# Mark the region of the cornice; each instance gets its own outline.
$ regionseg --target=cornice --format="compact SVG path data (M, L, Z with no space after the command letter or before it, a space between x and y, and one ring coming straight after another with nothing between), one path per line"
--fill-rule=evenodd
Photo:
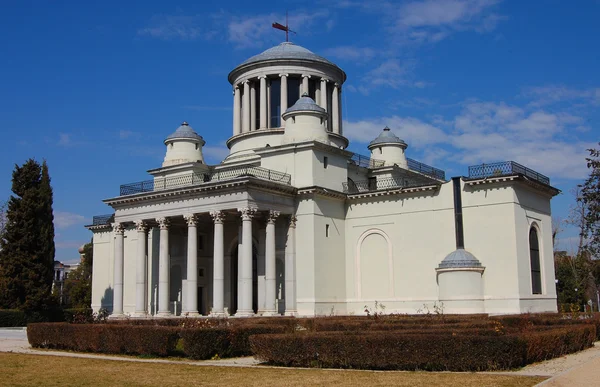
M440 186L439 184L433 184L431 185L426 185L415 187L410 187L404 188L400 187L396 188L388 189L374 191L355 193L357 194L348 194L347 196L349 200L354 200L358 199L385 196L404 194L419 192L434 191L438 190Z
M238 190L250 188L257 188L274 192L292 195L296 193L296 188L293 186L251 177L245 177L212 183L206 183L199 185L188 186L149 192L117 197L103 200L103 202L111 206L135 203L168 198L176 198L193 194L212 192Z
M309 187L299 188L297 192L298 197L303 196L316 195L321 196L339 199L343 200L346 199L347 195L339 191L334 190L318 186L313 186Z
M293 143L274 146L264 148L260 148L253 150L256 154L261 156L265 154L274 153L282 153L289 150L307 149L314 148L331 153L343 156L349 158L351 158L354 153L340 148L317 141L305 141L303 142ZM330 135L333 133L329 133Z
M547 194L551 196L556 196L562 191L549 185L548 185L529 178L523 175L515 174L515 175L492 177L473 179L469 179L467 178L463 179L466 185L472 186L487 185L491 185L509 182L516 182L521 183L536 190Z

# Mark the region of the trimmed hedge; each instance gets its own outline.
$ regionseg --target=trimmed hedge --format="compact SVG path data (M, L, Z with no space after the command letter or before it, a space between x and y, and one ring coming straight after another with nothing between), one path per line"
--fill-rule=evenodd
M44 322L59 322L64 320L62 309L58 308L50 308L45 310L33 311L27 311L12 309L0 309L0 327L26 327L29 323Z
M23 327L27 325L27 321L26 316L24 311L18 310L9 309L0 310L0 327Z
M227 357L248 356L252 355L249 342L249 336L256 334L283 333L290 331L285 327L263 325L244 325L236 327L198 328L185 328L170 326L148 325L98 324L38 323L29 325L27 332L29 343L35 348L47 348L87 352L161 356L184 356L196 359L207 359L217 355L222 358Z
M481 334L471 335L465 330L457 333L447 332L417 333L410 331L374 331L358 333L324 332L295 334L257 335L250 338L251 348L258 359L274 365L301 367L316 367L391 370L464 371L498 370L516 368L537 361L556 357L581 350L592 346L595 335L595 326L583 326L545 330L527 335L523 334L495 335Z

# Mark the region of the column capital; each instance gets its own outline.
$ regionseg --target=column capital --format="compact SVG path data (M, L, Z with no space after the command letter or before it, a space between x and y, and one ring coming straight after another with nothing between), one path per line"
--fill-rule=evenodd
M170 225L170 221L168 218L164 217L159 217L161 218L156 218L156 222L159 224L159 228L162 230L166 230L168 229Z
M198 219L197 215L193 214L187 214L183 216L188 226L196 226L198 221Z
M278 211L270 210L268 214L267 221L269 223L275 223L276 219L280 214L280 212Z
M115 234L120 234L120 235L124 234L124 228L122 223L112 223L111 225Z
M337 82L334 82L333 85L334 87L339 88L340 86L341 85Z
M214 223L223 223L225 217L225 213L223 211L219 210L213 210L215 211L210 211L210 215L213 219Z
M233 84L233 88L234 92L235 90L239 90L240 88L240 84L238 83L234 85Z
M251 208L248 207L244 208L238 208L238 211L242 213L241 214L242 220L251 220L255 215L257 210L255 209L257 208Z
M293 214L290 218L290 220L289 227L292 228L296 228L297 216L296 218Z
M240 83L244 85L248 84L248 85L250 84L250 80L248 79L244 80Z
M261 75L256 78L260 80L263 79L267 79L267 76L265 75Z
M134 222L136 227L136 230L139 232L146 232L147 230L147 224L145 221L141 220L138 220Z
M330 81L330 80L326 78L322 78L319 80L323 83L331 82Z
M287 73L283 73L279 74L279 77L287 77L290 75Z
M310 74L302 74L302 76L301 74L302 78L309 78L310 80L311 76Z

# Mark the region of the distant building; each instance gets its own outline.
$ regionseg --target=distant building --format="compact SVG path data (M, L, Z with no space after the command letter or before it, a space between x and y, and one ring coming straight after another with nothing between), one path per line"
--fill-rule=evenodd
M68 304L68 300L63 292L64 284L68 277L71 272L78 268L80 264L84 259L84 246L81 246L78 251L80 255L80 263L68 264L63 263L59 261L54 261L54 272L52 288L53 293L56 288L59 296L59 301L61 305Z
M206 165L203 156L204 139L186 121L165 139L166 153L161 167L149 170L152 180L122 185L119 196L105 200L115 214L95 217L92 225L94 252L92 308L108 308L114 316L232 315L241 316L361 314L376 301L386 306L386 312L409 313L442 305L444 313L515 313L556 311L550 199L558 193L547 177L511 161L471 166L466 175L448 179L443 171L406 157L408 144L386 127L368 146L369 156L348 152L342 124L341 93L347 75L336 64L288 41L251 58L235 68L228 78L233 87L233 132L227 143L230 153L219 165Z

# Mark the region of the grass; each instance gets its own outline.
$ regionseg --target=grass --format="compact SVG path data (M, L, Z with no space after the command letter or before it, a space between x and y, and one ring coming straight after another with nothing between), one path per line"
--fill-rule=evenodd
M66 385L87 386L166 386L185 385L204 386L222 384L237 386L301 386L309 385L370 386L438 386L459 387L492 386L532 386L544 380L542 377L514 376L467 373L393 372L351 371L308 369L241 368L235 367L220 367L117 361L41 355L30 355L6 353L0 353L0 384L14 386L62 386Z

